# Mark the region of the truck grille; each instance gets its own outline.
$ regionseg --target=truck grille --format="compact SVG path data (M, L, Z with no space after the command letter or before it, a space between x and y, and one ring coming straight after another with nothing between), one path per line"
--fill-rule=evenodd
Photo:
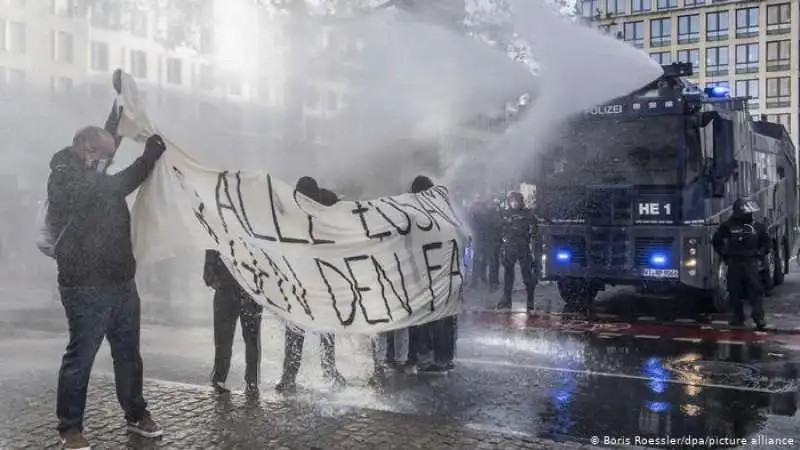
M638 237L635 239L636 265L639 267L646 267L651 265L651 259L655 253L663 254L667 259L666 266L674 269L676 262L673 256L673 248L674 237Z
M628 225L632 223L633 216L632 203L631 197L627 190L595 189L588 192L587 211L587 215L591 223L597 225Z
M613 268L623 268L627 265L629 252L629 248L627 235L624 231L608 230L594 231L590 233L590 239L588 255L588 261L590 266L597 266Z

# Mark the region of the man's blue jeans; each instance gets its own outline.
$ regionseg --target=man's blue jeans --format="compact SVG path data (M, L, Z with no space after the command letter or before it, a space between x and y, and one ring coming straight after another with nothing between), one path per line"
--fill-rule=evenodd
M95 287L60 287L61 298L69 325L69 340L59 373L57 401L58 430L63 431L70 429L82 430L89 379L96 354L104 339L108 339L114 366L117 398L125 414L126 420L136 422L142 419L147 412L142 390L143 370L140 348L140 301L134 280L123 284Z

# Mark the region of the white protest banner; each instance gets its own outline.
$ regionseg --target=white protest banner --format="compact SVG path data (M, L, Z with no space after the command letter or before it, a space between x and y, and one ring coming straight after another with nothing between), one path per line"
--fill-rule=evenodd
M407 194L361 202L342 201L331 207L325 207L295 192L293 187L261 171L219 171L204 167L164 136L168 148L139 192L133 211L133 237L137 260L141 263L153 262L168 256L178 249L217 249L241 286L258 302L277 315L308 330L370 334L417 325L458 313L461 307L464 272L462 256L466 241L465 228L452 206L446 188L437 186L419 194ZM140 108L133 80L125 73L118 102L124 111L120 129L123 136L141 141L157 130Z

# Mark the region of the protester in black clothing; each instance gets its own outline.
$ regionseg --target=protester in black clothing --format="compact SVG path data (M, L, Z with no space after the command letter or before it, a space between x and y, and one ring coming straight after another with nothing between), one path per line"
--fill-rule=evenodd
M731 324L735 326L742 326L745 321L743 298L747 297L751 304L752 309L751 313L753 321L758 329L764 329L766 325L762 301L762 288L759 273L759 261L769 250L769 236L766 229L762 223L754 221L753 213L758 211L758 206L753 202L739 198L734 204L732 216L721 224L713 236L712 241L713 248L717 252L728 267L727 278L727 288L734 314Z
M444 318L418 326L414 333L415 344L414 353L421 374L446 374L454 368L454 361L456 330L456 318L453 316ZM419 176L412 182L411 193L419 193L433 187L433 183L428 177Z
M99 127L87 127L77 133L71 146L56 153L50 163L51 171L47 186L48 204L47 225L58 237L55 243L54 252L58 268L58 284L69 327L69 340L59 373L57 403L58 428L65 449L90 448L82 433L88 383L95 356L104 339L108 340L114 365L117 397L124 411L129 431L148 437L160 437L163 431L150 417L142 392L143 368L140 352L140 301L135 282L136 264L132 249L130 215L126 198L146 179L165 150L165 145L161 137L154 135L147 140L143 154L128 167L112 176L105 173L115 151L115 137Z
M242 289L221 259L218 251L206 250L203 278L207 286L212 287L215 291L213 302L214 340L215 348L214 365L211 377L211 384L218 393L228 393L226 382L231 363L232 351L237 319L241 322L242 337L245 345L245 369L246 395L251 398L259 397L261 349L261 324L263 307L254 301L250 295Z
M526 290L527 297L526 306L529 313L534 310L534 294L537 281L536 266L533 255L532 246L536 237L537 223L533 214L524 204L524 198L520 192L512 192L509 196L509 209L503 214L502 245L502 256L504 271L504 286L503 297L498 305L498 309L510 309L512 305L512 293L515 275L515 265L519 264Z
M502 215L498 204L492 204L489 208L486 218L485 229L485 246L484 250L486 255L488 270L488 278L490 289L495 290L499 288L499 279L500 257L502 246Z
M305 334L304 330L288 323L285 330L285 353L282 377L276 387L277 392L291 393L296 391L296 379L301 365ZM320 336L321 348L321 363L323 371L323 377L338 387L346 385L346 380L338 370L335 363L335 339L333 334L323 332ZM316 201L325 206L333 206L339 201L338 196L332 191L320 188L313 178L306 176L299 179L296 185L296 192L304 195L310 199Z

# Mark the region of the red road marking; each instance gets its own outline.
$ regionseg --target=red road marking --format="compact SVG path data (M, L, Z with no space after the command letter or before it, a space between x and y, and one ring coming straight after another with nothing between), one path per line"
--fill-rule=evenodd
M800 345L800 335L792 333L768 332L764 333L751 330L728 330L708 328L689 327L684 324L680 325L635 322L631 323L619 322L576 320L554 316L545 317L537 316L530 317L525 313L501 313L477 311L463 313L460 317L470 323L504 325L518 330L533 329L570 331L579 331L587 333L619 333L625 335L652 335L664 338L685 338L712 341L768 341L792 345Z

